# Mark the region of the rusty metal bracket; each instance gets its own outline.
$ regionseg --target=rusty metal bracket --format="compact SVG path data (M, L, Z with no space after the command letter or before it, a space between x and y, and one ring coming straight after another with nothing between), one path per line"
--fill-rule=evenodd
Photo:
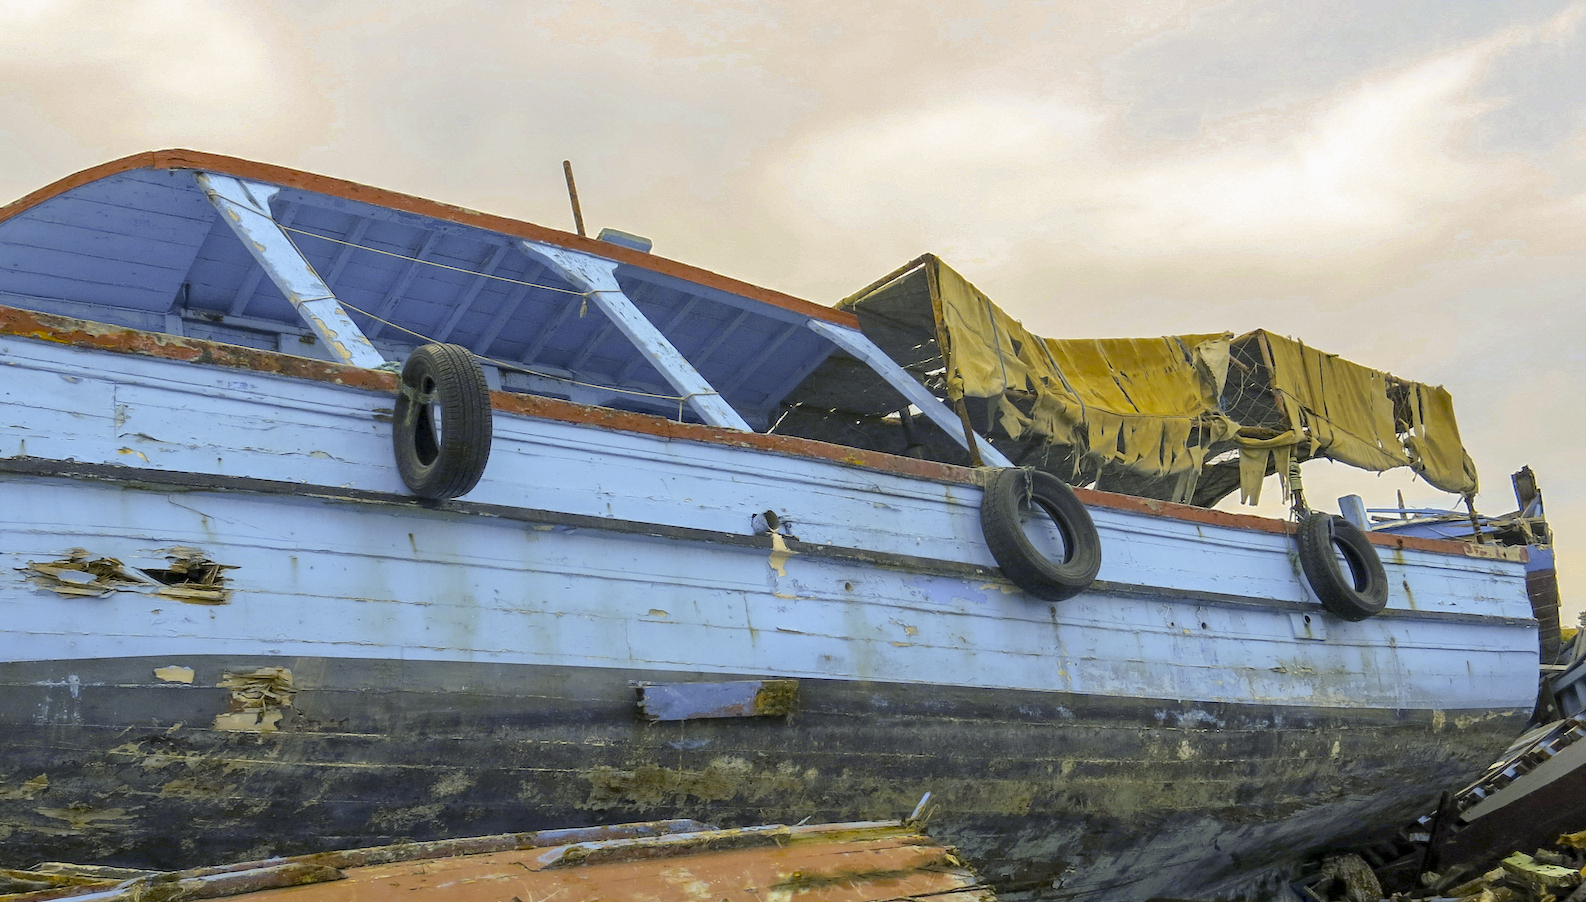
M749 681L705 682L674 684L637 684L638 704L646 719L654 722L699 719L774 716L787 716L796 709L798 683L797 679L770 679Z

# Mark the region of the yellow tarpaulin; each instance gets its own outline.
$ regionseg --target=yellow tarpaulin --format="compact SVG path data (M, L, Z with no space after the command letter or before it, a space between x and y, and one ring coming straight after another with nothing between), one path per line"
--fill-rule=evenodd
M1078 449L1081 456L1148 479L1178 478L1174 500L1189 500L1212 445L1240 450L1240 492L1247 503L1255 503L1269 466L1283 474L1291 458L1323 456L1372 471L1408 465L1437 488L1469 495L1477 489L1475 469L1461 444L1449 394L1441 388L1412 383L1262 331L1236 338L1228 332L1145 338L1054 340L1033 335L949 266L929 254L917 262L929 285L930 315L946 369L942 374L949 399L986 398L999 429L1016 440L1033 432L1052 443ZM1265 411L1258 422L1239 422L1224 405L1233 345L1262 348L1262 357L1241 370L1257 369ZM898 297L925 297L925 292L903 290L906 274L846 300L842 306L864 313L866 300L892 291L887 314L899 324Z

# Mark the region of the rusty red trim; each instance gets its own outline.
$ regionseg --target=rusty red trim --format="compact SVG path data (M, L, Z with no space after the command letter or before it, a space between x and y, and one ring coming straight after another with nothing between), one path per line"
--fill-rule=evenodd
M98 324L73 318L0 306L0 333L79 347L204 364L317 381L383 393L395 393L397 380L393 374L215 342ZM655 436L670 440L702 442L823 460L948 483L978 486L977 473L970 468L831 444L798 437L743 432L701 425L674 422L657 416L582 405L551 398L498 391L491 394L493 408L504 413ZM1086 505L1215 526L1281 534L1293 532L1293 525L1282 520L1079 488L1074 491ZM1457 541L1368 533L1371 542L1385 547L1464 555L1471 546Z
M1241 514L1133 496L1115 494L1077 487L1074 492L1087 506L1102 507L1205 524L1273 533L1292 534L1296 526L1288 521L1247 514ZM1463 542L1372 532L1367 532L1366 537L1372 543L1383 547L1465 555L1471 546Z
M319 193L561 246L732 293L806 316L858 329L858 319L853 315L686 264L601 241L525 222L331 177L275 165L185 149L169 149L134 154L75 173L0 208L0 224L44 202L90 182L137 169L195 169Z
M397 379L393 374L220 343L100 324L78 319L0 306L0 333L73 346L213 365L313 380L375 391L395 392Z
M651 415L585 406L550 398L506 392L492 392L492 404L496 410L539 418L652 435L668 439L705 442L827 460L946 482L975 484L974 472L968 468L826 443L799 437L742 432L716 427L676 422Z

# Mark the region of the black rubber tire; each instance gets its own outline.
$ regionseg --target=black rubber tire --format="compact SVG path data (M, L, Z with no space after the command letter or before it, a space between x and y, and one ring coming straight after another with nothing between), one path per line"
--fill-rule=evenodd
M1344 518L1314 511L1299 522L1296 535L1299 562L1307 583L1327 611L1347 621L1362 621L1381 612L1386 604L1388 593L1387 577L1377 552L1361 529ZM1339 552L1348 564L1348 572L1340 565Z
M1069 486L1047 472L1006 467L994 473L986 483L980 511L981 526L986 544L1005 576L1034 597L1058 602L1086 590L1096 578L1102 559L1099 537L1090 515ZM1064 561L1051 561L1036 548L1022 527L1020 512L1030 504L1037 505L1049 515L1062 534L1066 553Z
M414 495L429 499L454 499L475 488L488 463L492 436L492 410L486 378L467 349L457 345L433 343L416 348L408 358L401 374L392 432L395 457L402 480ZM436 406L439 410L439 424L435 420Z

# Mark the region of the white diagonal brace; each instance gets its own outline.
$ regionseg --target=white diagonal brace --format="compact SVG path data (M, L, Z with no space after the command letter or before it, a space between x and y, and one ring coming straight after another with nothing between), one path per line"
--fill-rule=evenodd
M964 433L964 423L957 415L862 333L857 330L814 319L807 321L810 328L863 362L914 405L928 418L968 451L969 445ZM976 434L976 448L987 466L1012 467L1012 463L983 437Z
M615 277L616 262L584 253L530 240L522 240L521 245L527 253L548 263L575 287L584 292L602 310L612 323L649 359L668 382L703 420L711 425L748 432L753 430L624 294Z
M242 181L229 176L199 171L193 174L198 185L261 267L310 327L341 362L365 368L376 368L387 362L342 308L332 292L273 219L268 204L279 188Z

